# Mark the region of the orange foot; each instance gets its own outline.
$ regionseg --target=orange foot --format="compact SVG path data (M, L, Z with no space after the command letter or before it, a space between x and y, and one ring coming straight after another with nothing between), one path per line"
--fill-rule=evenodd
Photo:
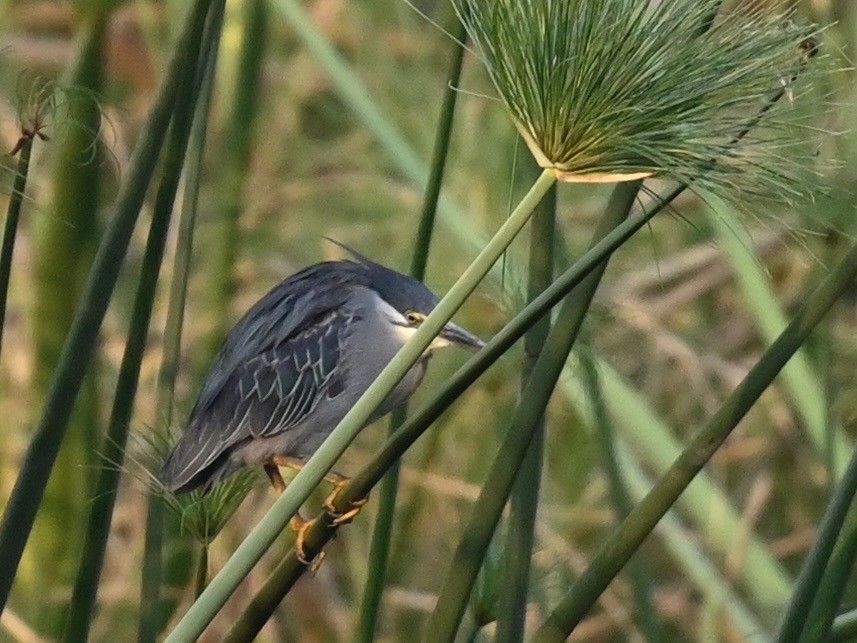
M337 497L344 487L348 483L349 479L337 474L332 474L336 476L335 480L331 480L334 487L333 491L324 502L323 506L333 518L332 524L338 526L350 523L360 512L363 506L368 502L368 498L352 501L348 510L343 513L337 512L334 504Z
M303 564L309 568L311 574L315 575L319 568L325 556L324 551L320 552L314 558L310 559L307 554L305 545L307 532L317 520L307 520L296 514L290 521L290 526L296 533L296 538L294 546L297 558Z

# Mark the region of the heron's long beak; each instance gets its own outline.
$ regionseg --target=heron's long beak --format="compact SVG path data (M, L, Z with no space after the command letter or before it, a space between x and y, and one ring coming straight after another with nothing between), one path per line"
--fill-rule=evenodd
M437 340L445 340L447 343L457 345L469 349L473 351L477 351L485 346L485 342L476 336L472 334L455 324L450 322L443 328L438 336Z

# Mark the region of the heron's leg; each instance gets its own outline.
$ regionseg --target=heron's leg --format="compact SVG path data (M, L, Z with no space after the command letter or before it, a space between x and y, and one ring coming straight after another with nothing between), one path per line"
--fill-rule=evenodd
M272 464L265 464L263 468L268 476L272 486L278 494L284 492L286 485L276 465Z
M330 476L335 478L331 482L334 487L333 491L324 502L324 507L333 518L332 524L337 526L350 523L360 512L363 506L368 502L368 498L352 501L348 510L343 513L338 513L334 505L336 498L349 481L351 479L332 472Z
M305 465L305 461L293 457L276 455L271 458L272 466L288 468L299 472ZM323 476L325 480L336 487L347 482L348 478L336 472L332 471Z

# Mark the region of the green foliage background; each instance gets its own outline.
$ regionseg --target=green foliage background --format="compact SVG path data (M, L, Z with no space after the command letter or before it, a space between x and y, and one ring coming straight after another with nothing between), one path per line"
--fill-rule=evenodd
M754 205L739 213L734 206L686 195L614 256L585 327L585 348L599 374L572 358L548 413L545 460L527 614L534 627L546 616L618 520L595 429L605 420L612 423L614 446L632 500L638 498L753 364L811 285L817 283L854 236L856 79L849 66L857 35L857 2L808 0L798 8L812 22L832 25L823 36L835 68L826 90L830 106L813 116L820 133L808 143L822 172L823 194L801 206ZM257 74L243 66L263 40L246 2L229 1L204 166L174 423L180 428L225 321L233 321L276 282L304 265L339 254L322 236L333 237L398 270L407 271L421 207L419 179L428 166L450 49L449 40L403 1L270 0L262 19L266 33ZM843 299L797 359L766 395L634 559L635 570L649 588L648 620L635 613L633 575L621 574L574 635L582 640L642 640L652 619L663 639L734 641L773 631L857 431L854 293ZM379 640L408 640L423 624L519 392L522 357L518 349L503 359L417 443L404 460L390 565L377 633ZM0 5L2 147L10 151L19 135L15 121L18 79L25 71L60 78L74 66L74 42L86 32L83 17L103 10L111 15L105 45L99 218L106 211L183 16L183 2L83 3L3 1ZM62 225L70 226L67 249L82 265L92 241L75 238L88 230L58 216L51 195L62 182L62 163L77 167L52 141L37 141L14 266L0 375L0 498L4 504L41 405L44 368L36 340L44 301L65 302L77 277L56 285L41 277L47 228L62 242ZM470 54L465 63L440 213L426 279L435 292L444 293L528 187L529 173L516 159L522 146L484 70ZM259 640L352 640L365 578L375 501L331 544L317 576L299 582ZM88 493L76 483L70 507L55 507L30 544L24 576L3 616L0 641L58 637L57 613L68 603L73 565ZM91 640L129 640L135 637L146 521L146 491L138 476L123 476ZM100 339L92 399L101 401L91 424L107 420L146 239L139 225ZM456 319L485 338L496 332L524 300L528 243L522 237ZM561 186L558 192L556 257L561 266L584 252L610 187ZM156 387L172 262L164 263L131 430L144 435L167 413L156 406ZM273 492L261 487L250 495L208 551L210 570L217 570L272 502ZM210 640L220 640L293 538L287 532L213 623ZM298 6L361 84L345 86L295 22ZM387 431L379 424L364 431L337 469L353 473L381 443ZM500 575L489 566L480 581L472 612L485 621L494 620ZM465 358L450 351L434 358L424 389L437 388ZM191 556L181 555L170 572L185 582L172 596L181 611L192 601ZM451 7L426 0L416 6L443 26L452 25ZM85 476L91 489L97 469L84 462L67 477ZM843 607L857 603L857 586L850 584ZM129 467L145 456L137 439Z

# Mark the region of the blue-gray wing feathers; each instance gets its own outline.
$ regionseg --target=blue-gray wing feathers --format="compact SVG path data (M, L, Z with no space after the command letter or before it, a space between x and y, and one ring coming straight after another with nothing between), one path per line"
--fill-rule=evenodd
M186 431L168 458L161 473L161 479L171 490L179 492L210 484L228 474L222 470L231 451L251 439L278 435L297 425L309 415L334 382L343 376L341 367L342 345L355 312L348 310L347 301L352 287L362 285L363 276L359 264L336 262L316 265L282 282L252 308L230 332L204 384L189 419Z

